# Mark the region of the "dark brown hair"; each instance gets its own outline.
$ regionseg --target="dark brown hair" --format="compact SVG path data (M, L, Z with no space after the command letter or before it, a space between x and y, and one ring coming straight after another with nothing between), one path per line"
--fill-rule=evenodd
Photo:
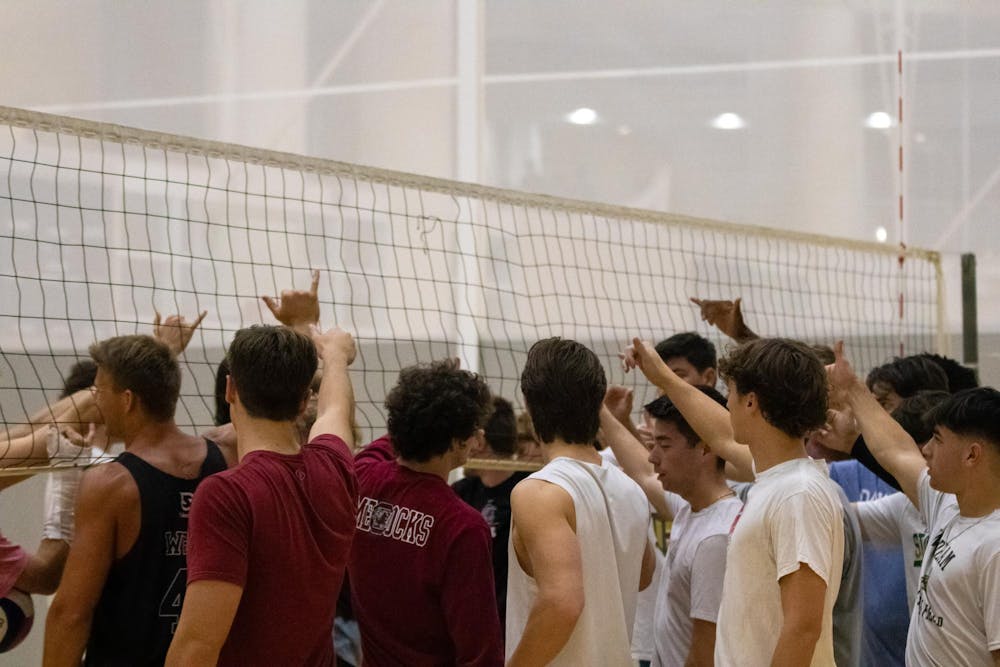
M600 411L607 385L604 370L598 358L590 349L575 341L554 337L537 341L530 350L521 376L521 386L534 428L541 442L550 443L559 438L571 443L592 445L597 433Z
M432 363L412 366L401 370L398 381L384 401L388 412L387 426L396 450L403 459L419 462L425 462L448 451L454 439L465 440L484 424L491 409L491 394L485 381L476 374L459 368L456 360L450 359Z
M799 341L781 338L769 338L750 341L732 350L719 364L719 371L724 380L733 382L736 392L743 395L753 392L756 396L763 415L767 422L789 436L802 437L810 430L820 427L825 423L828 404L828 384L825 369L813 347Z
M157 421L167 421L174 416L181 383L180 369L175 358L167 346L149 335L131 335L110 338L90 345L89 352L97 366L109 375L115 388L121 391L128 390L138 397L146 413Z
M309 337L284 326L257 325L237 331L226 357L230 375L235 385L240 401L250 416L275 421L290 421L297 417L305 400L318 365L318 359L314 343Z

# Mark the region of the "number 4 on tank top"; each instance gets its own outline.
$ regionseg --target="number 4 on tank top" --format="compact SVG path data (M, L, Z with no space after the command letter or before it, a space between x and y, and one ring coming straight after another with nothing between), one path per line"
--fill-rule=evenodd
M174 618L171 628L171 633L175 632L183 604L185 589L186 591L186 568L181 568L176 574L161 601L158 612L160 617L169 618Z

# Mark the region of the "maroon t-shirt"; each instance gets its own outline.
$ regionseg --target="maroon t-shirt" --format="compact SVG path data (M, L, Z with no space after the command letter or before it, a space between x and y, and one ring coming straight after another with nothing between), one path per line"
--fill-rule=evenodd
M264 451L249 452L235 468L207 477L196 491L189 520L188 583L205 580L230 582L244 589L230 632L219 657L218 665L296 665L325 666L335 664L332 636L335 604L341 586L354 531L357 488L351 453L339 437L321 434L293 456Z
M480 514L459 498L442 478L398 465L390 440L384 436L361 451L355 459L359 488L357 529L349 563L353 607L361 630L364 665L372 667L459 665L503 665L502 637L496 605L491 556L491 532Z

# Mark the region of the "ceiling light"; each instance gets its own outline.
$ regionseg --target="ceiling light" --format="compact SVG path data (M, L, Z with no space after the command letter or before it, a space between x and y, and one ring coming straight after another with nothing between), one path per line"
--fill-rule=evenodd
M631 134L632 130L628 125L623 124L618 126L617 133L622 136L627 136Z
M590 125L596 123L598 119L598 115L596 111L590 108L583 107L575 110L566 116L566 120L572 124L581 125Z
M868 128L879 129L888 129L894 125L893 119L891 117L887 112L881 111L871 113L866 119L865 124Z
M881 243L886 242L888 236L887 229L883 226L878 226L875 232L876 240Z
M736 113L726 112L715 117L711 122L712 127L719 129L730 130L745 128L746 124L745 120Z

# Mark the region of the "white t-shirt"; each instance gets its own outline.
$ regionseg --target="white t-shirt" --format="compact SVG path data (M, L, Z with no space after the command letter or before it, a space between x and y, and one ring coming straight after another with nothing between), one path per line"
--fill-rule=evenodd
M717 631L715 661L716 666L763 667L771 664L781 629L782 610L779 579L800 569L800 563L806 563L826 584L822 629L810 665L814 667L835 667L832 625L832 610L840 586L844 554L844 514L837 487L829 477L826 462L802 458L785 462L758 474L731 536Z
M912 609L914 602L924 553L928 542L926 526L921 515L903 493L896 493L872 500L855 503L855 507L865 541L882 546L901 547L904 561L904 570L906 581L908 608Z
M571 667L582 665L632 665L630 645L643 557L648 540L649 515L647 498L639 486L616 467L605 461L600 466L565 457L558 457L527 478L541 480L557 485L569 494L574 504L577 537L581 555L585 605L571 636L551 665ZM537 583L521 567L514 546L510 543L508 561L508 586L506 632L506 650L508 660L516 648L524 632L528 616L537 596ZM512 525L512 536L516 523L516 517Z
M906 662L909 667L948 667L959 665L966 667L994 667L991 651L1000 649L1000 509L984 517L970 518L961 516L955 496L931 489L929 475L925 469L918 482L920 512L927 523L930 540L925 554L907 641Z
M717 623L721 600L729 531L744 504L734 495L724 498L697 512L692 512L689 504L677 495L666 492L666 499L674 517L665 568L661 578L654 619L656 654L652 661L653 667L671 667L684 665L689 653L694 619Z

